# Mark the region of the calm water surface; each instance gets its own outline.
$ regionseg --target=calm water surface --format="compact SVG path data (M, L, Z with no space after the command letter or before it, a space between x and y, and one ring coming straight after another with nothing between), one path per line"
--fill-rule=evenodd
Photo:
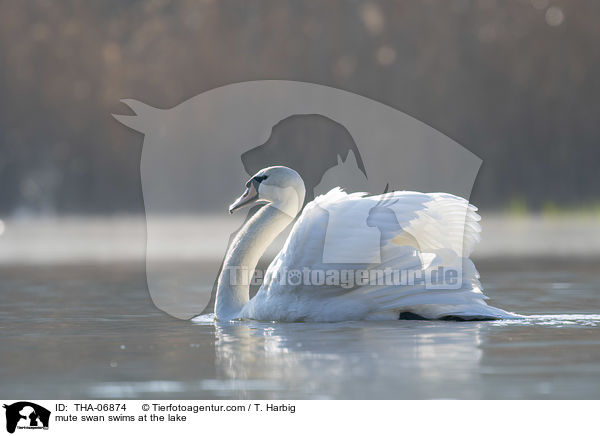
M494 305L532 317L517 321L460 323L423 321L355 322L328 324L289 324L254 322L200 325L171 318L153 307L146 288L144 272L141 265L40 267L3 267L0 339L0 380L4 399L98 398L261 399L420 399L443 398L478 399L600 399L600 281L595 263L534 260L487 261L478 263L486 291Z

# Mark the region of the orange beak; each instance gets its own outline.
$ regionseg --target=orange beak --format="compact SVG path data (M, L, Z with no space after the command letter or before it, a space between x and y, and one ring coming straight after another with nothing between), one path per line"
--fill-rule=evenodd
M258 182L252 179L246 184L247 187L244 193L229 206L229 213L232 213L237 210L243 207L254 203L258 201Z

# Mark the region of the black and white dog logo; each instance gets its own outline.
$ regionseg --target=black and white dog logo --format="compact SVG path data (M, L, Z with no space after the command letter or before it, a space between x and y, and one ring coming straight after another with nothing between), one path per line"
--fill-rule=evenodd
M22 401L7 405L2 405L6 410L6 430L10 433L14 433L16 428L23 429L48 429L51 412L43 407L31 402Z

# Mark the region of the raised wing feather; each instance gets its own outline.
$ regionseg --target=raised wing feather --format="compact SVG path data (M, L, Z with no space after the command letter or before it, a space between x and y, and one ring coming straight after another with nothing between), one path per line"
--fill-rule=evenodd
M344 319L358 319L397 316L400 311L411 311L432 319L452 315L468 317L510 317L509 313L490 307L484 302L485 296L481 293L478 272L468 257L479 240L480 227L476 208L462 198L443 193L426 194L417 192L401 191L367 197L362 193L347 194L337 187L308 204L295 224L282 250L269 267L262 287L246 309L247 317L262 319L334 321ZM341 276L345 270L348 279L355 271L380 272L385 269L429 273L440 268L456 268L459 274L456 286L431 286L427 283L397 284L374 280L356 285ZM361 262L324 262L325 245L333 254L342 253L361 254ZM328 271L338 272L337 280L322 282ZM332 225L340 236L330 239Z

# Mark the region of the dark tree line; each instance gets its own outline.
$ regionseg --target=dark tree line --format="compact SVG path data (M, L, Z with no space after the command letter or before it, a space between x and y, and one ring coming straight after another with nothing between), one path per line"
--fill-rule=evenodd
M596 165L600 159L600 82L600 25L600 2L528 0L330 1L325 2L295 1L74 1L0 2L0 214L141 212L142 208L139 167L142 137L113 121L109 114L127 112L118 99L134 97L157 107L171 107L205 90L233 82L272 78L316 82L361 94L407 112L451 137L485 160L471 199L482 207L503 207L514 198L524 198L534 209L549 202L578 206L599 199Z

